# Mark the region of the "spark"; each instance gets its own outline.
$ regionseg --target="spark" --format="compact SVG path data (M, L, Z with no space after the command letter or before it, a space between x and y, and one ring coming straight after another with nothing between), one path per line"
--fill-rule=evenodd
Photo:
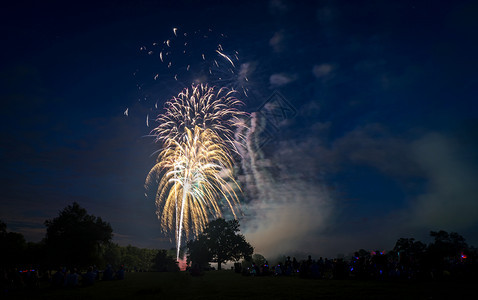
M229 61L234 68L235 68L235 66L231 59L229 57L218 50L216 50L217 53Z
M245 96L248 97L248 95L245 88L243 86L242 88Z
M149 127L149 114L147 114L146 119L146 126Z
M126 108L125 112L124 110L124 115L127 116L128 116L128 114L129 108Z
M159 55L161 62L163 62L163 59L162 50Z
M177 28L173 28L173 32L176 37L177 35Z

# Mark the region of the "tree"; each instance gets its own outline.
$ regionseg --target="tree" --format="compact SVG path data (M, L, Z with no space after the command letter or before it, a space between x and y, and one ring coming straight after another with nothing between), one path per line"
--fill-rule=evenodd
M468 249L468 246L465 241L464 237L455 232L451 232L449 235L446 231L441 230L437 232L431 231L430 234L431 237L434 237L434 243L429 245L430 250L439 253L443 257L455 257L459 256L464 251Z
M421 258L424 253L426 249L426 245L419 241L417 241L413 238L399 238L397 241L393 250L394 252L398 253L399 257L402 262L405 260L417 260Z
M159 250L140 248L130 245L129 245L125 247L120 247L122 263L125 265L125 268L133 270L133 269L142 270L151 270L153 266L153 260Z
M112 229L109 223L105 222L99 217L88 215L86 209L82 208L78 203L74 202L73 204L68 206L59 212L59 216L51 220L45 220L45 226L47 227L46 244L48 250L50 262L56 265L63 265L85 267L92 264L102 264L102 249L112 238Z
M6 230L7 226L5 222L4 224L4 222L0 220L0 238L4 238L2 237L6 236L7 232Z
M22 234L14 232L7 232L7 225L0 220L0 269L3 267L10 267L24 263L26 263L23 260L27 245L24 237Z
M429 245L427 251L428 251L428 255L434 264L443 267L446 260L453 259L458 259L464 251L465 253L469 248L465 240L462 236L455 232L448 233L448 232L441 230L437 232L433 231L430 232L430 236L434 238L434 242Z
M121 248L118 244L110 242L103 247L103 257L104 261L107 265L111 265L114 268L119 268L122 263Z
M239 234L239 222L236 220L227 221L221 218L209 222L203 233L198 236L196 240L192 240L187 243L187 246L189 254L188 259L194 263L198 263L203 264L205 260L218 263L218 270L221 270L221 264L231 260L238 261L242 258L250 258L253 252L253 247L247 242L242 234Z
M188 264L191 262L198 265L202 270L208 267L210 261L212 261L212 254L209 250L208 239L205 235L199 235L196 240L190 240L186 246L188 250L188 254L187 259Z
M153 260L153 270L161 272L168 272L179 271L179 267L174 257L168 254L167 250L159 250Z
M264 265L266 261L265 257L263 255L259 254L258 254L257 253L252 255L252 260L255 265L260 266Z
M413 238L399 238L396 243L394 249L389 253L393 253L398 260L399 265L405 273L414 272L419 272L424 268L423 263L426 262L425 256L426 246L423 242L417 241Z

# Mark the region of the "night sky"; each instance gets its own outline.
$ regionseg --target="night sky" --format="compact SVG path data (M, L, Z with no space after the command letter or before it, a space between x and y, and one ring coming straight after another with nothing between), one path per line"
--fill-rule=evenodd
M210 84L248 90L237 95L248 113L257 112L276 90L297 113L284 119L264 146L256 151L259 179L244 189L241 229L257 252L269 257L281 254L301 253L332 257L340 253L347 254L359 249L392 249L397 238L410 236L428 243L429 230L455 231L463 235L471 245L478 246L478 71L478 3L474 1L287 1L214 1L200 4L195 1L146 1L116 1L108 4L83 1L12 1L0 5L1 58L0 71L1 126L0 151L1 176L0 217L10 231L23 233L28 241L40 241L46 232L43 222L56 216L59 210L76 201L89 212L111 223L115 242L150 248L173 248L170 237L161 233L153 199L145 197L144 181L155 160L153 153L160 148L149 135L165 102L196 80L208 81L208 77L200 72L202 64L219 58L213 51L219 42L229 56L238 55L237 69L243 78L225 74ZM206 58L180 56L179 37L191 44L192 53L206 53ZM167 69L158 56L170 38L173 66Z

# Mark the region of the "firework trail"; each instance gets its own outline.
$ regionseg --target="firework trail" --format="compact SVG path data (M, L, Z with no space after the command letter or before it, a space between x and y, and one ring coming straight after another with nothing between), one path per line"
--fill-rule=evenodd
M185 89L178 96L167 102L165 106L166 112L157 118L159 125L152 132L158 142L162 143L163 147L158 156L157 162L150 171L146 179L146 187L158 181L158 186L155 197L157 208L157 213L164 231L175 232L178 259L183 233L188 238L191 230L194 235L198 235L204 228L210 216L216 218L222 215L221 206L226 206L232 213L236 217L239 200L235 190L241 190L233 177L233 154L237 152L234 140L234 128L244 125L239 118L245 114L237 108L242 104L227 89L223 88L217 91L213 88L206 85L193 85L191 89Z

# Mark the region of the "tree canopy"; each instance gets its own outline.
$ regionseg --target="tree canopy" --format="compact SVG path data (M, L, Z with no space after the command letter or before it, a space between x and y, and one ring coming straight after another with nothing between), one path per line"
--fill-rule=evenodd
M175 254L173 251L172 255L166 250L159 250L156 255L153 259L152 261L153 265L153 270L161 272L166 272L179 271L179 267L177 263L174 254Z
M5 223L0 220L0 268L3 266L8 266L15 265L22 262L22 254L25 250L27 246L24 236L22 234L14 232L7 232L7 227Z
M198 236L196 240L192 240L187 243L188 253L188 260L201 265L207 264L209 262L217 262L219 271L221 268L221 264L229 260L237 261L243 258L249 259L253 253L253 247L246 241L244 236L239 233L239 222L236 220L227 221L221 218L209 222L203 233Z
M109 223L105 222L99 217L87 214L87 210L83 208L76 202L60 211L58 217L45 221L45 226L47 227L46 244L48 250L50 263L57 265L72 265L85 266L98 263L101 256L102 247L111 241L112 237L112 228Z

